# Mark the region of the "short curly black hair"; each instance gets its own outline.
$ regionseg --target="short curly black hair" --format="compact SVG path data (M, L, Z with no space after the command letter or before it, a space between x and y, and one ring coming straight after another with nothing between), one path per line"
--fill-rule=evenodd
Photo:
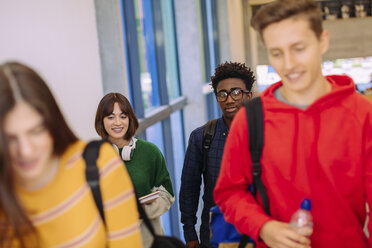
M252 90L253 83L255 82L255 77L252 70L249 68L243 63L232 62L230 61L231 62L226 62L222 64L220 64L215 68L215 72L214 76L211 76L211 84L213 88L215 95L217 92L217 87L220 81L221 81L228 78L238 78L243 80L246 86L246 89L250 91Z

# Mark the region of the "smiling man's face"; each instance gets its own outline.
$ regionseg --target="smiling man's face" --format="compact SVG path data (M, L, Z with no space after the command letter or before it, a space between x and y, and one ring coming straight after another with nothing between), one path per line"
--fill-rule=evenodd
M231 122L241 106L243 105L244 100L248 99L251 95L251 93L243 93L242 91L242 98L239 100L235 100L229 95L226 100L222 102L218 102L220 108L223 114L223 118L224 118L226 122ZM237 89L247 90L246 86L243 80L239 78L226 78L228 79L221 80L218 84L216 90L217 94L221 91L225 91L229 94L232 90Z
M321 68L322 56L328 49L329 43L329 35L327 31L323 31L319 39L311 28L309 21L305 18L300 16L283 20L279 22L271 24L263 30L263 38L267 50L270 63L282 79L283 87L282 93L286 99L300 98L314 94L316 99L317 87L325 83Z

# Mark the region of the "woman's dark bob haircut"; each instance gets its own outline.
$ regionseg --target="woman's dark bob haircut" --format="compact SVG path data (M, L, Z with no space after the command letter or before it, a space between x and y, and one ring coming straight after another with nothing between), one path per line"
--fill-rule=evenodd
M115 103L118 103L121 110L124 114L126 114L129 119L129 124L128 129L124 137L125 140L130 140L135 134L137 130L139 125L138 120L127 98L119 93L107 93L101 100L99 104L96 112L95 123L95 127L97 134L104 139L108 139L108 134L105 129L103 121L105 117L109 116L113 112Z

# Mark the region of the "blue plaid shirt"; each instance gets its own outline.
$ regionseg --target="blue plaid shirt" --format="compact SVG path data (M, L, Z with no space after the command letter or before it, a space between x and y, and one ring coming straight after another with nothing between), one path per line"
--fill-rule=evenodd
M186 241L199 240L195 229L195 225L197 221L196 215L198 208L200 188L202 181L203 153L202 146L203 136L205 125L196 129L191 133L185 157L182 173L180 194L179 199L181 215L181 222L183 223L184 235ZM202 211L200 231L200 243L205 246L212 247L210 244L209 217L210 208L215 205L213 197L213 192L218 176L225 143L228 133L228 128L222 118L219 118L217 122L214 138L213 138L208 155L208 161L206 169L207 174L204 180L203 200L204 206Z

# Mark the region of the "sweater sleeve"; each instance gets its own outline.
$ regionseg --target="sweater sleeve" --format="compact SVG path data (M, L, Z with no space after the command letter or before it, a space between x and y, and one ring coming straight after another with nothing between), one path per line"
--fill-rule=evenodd
M152 192L159 191L159 198L150 204L145 204L144 207L147 215L150 219L154 219L159 217L170 209L175 200L173 190L172 184L169 173L166 166L165 160L159 149L154 145L153 154L155 154L154 166L156 167L154 178L155 182L151 190Z
M163 156L159 149L155 147L156 148L154 152L156 155L155 165L156 169L155 182L154 186L157 187L163 186L173 197L174 195L173 188L169 173Z
M214 198L216 203L224 214L226 220L234 225L238 231L251 237L258 243L260 230L264 223L272 219L264 213L263 207L256 202L251 193L247 190L252 183L251 168L251 156L249 152L248 132L246 116L244 107L242 107L233 120L225 146L222 161L221 168L217 183L214 192Z
M112 248L121 247L142 247L139 224L139 215L137 209L133 186L127 171L122 161L113 148L113 147L108 144L103 144L100 151L100 155L97 161L97 164L100 170L100 186L103 200L104 212L105 217L108 243L108 247Z

